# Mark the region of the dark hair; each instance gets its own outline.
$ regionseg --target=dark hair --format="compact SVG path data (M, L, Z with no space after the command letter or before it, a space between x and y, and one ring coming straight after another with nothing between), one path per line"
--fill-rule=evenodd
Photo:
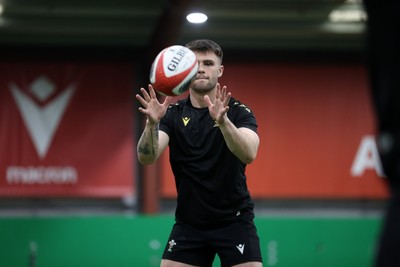
M214 52L220 59L222 63L223 56L223 52L221 48L218 44L211 40L207 39L199 39L190 42L185 45L185 46L193 51L197 51L202 52L210 51Z

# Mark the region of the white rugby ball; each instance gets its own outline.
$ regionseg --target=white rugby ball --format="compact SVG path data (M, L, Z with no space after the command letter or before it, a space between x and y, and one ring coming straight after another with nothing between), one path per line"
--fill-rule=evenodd
M195 53L188 48L180 45L174 45L164 49L158 54L153 63L150 72L150 81L154 89L160 94L170 96L176 96L181 94L188 90L192 81L196 76L198 69L198 64Z

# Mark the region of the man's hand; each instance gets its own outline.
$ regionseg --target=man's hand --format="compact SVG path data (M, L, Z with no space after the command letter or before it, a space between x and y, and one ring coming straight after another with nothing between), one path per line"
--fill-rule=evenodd
M231 93L226 91L226 86L221 87L219 83L218 82L217 87L216 95L214 103L212 103L208 95L205 95L204 98L208 106L209 111L210 115L213 119L215 121L220 125L224 123L227 118L227 113L229 109L228 105L231 97Z
M141 93L142 93L143 97L136 93L136 99L141 103L143 107L139 107L139 111L143 114L147 116L148 122L152 125L156 125L161 119L165 114L168 107L171 102L172 98L167 96L161 104L156 97L156 93L154 89L150 83L148 86L149 93L143 88L140 89Z

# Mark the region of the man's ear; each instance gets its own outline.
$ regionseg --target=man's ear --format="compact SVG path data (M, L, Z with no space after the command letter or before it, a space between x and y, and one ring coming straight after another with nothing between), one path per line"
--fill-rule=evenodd
M219 68L218 73L218 77L221 77L223 75L224 67L222 64Z

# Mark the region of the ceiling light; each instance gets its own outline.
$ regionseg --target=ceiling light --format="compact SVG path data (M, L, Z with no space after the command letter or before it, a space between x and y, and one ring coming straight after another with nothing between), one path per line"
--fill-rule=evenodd
M356 10L333 10L329 15L329 17L330 21L335 22L357 22L366 21L367 17L366 13L364 10L358 9L354 9Z
M194 12L196 13L191 13L187 15L186 19L191 23L204 23L209 18L204 13Z

